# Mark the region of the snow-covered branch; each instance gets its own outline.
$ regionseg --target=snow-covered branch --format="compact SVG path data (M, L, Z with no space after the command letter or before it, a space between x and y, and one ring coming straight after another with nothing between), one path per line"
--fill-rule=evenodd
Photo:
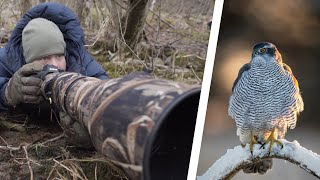
M290 142L286 140L282 139L280 140L284 146L281 150L281 147L277 145L273 145L270 155L268 153L269 144L263 148L260 149L260 145L255 145L253 150L253 154L252 156L248 145L244 148L237 146L233 149L229 149L226 154L216 161L202 176L198 176L196 180L209 180L224 179L228 179L236 174L240 170L247 165L260 159L270 158L274 158L283 159L288 161L297 165L311 174L319 178L320 178L320 156L317 154L303 147L296 141Z

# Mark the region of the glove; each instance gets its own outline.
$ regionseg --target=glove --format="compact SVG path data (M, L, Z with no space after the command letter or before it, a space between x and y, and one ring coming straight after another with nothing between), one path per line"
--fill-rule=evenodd
M93 148L92 142L88 131L87 130L82 124L75 120L70 117L66 112L62 111L60 111L59 114L60 120L60 124L62 127L65 133L66 137L66 141L68 145L70 145L75 146L79 148L83 148L88 149Z
M5 92L5 98L7 102L8 105L15 106L22 103L26 103L37 104L41 103L44 99L41 93L41 88L42 80L39 78L30 75L34 75L39 72L43 70L43 65L42 65L38 63L31 63L23 66L16 72L14 74L10 79L6 87Z

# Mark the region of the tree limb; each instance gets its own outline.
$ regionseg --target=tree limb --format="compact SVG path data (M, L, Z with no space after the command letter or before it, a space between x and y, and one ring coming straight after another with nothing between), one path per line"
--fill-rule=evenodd
M263 149L262 147L260 150L260 145L255 145L253 150L253 154L252 156L248 145L244 148L237 146L233 149L229 149L226 154L216 161L202 176L198 176L196 180L207 180L224 179L228 179L232 177L239 171L247 165L257 161L261 159L270 158L274 158L283 159L295 164L309 173L319 178L320 178L320 156L317 154L303 147L296 141L290 142L284 139L281 140L284 146L281 150L281 147L277 145L273 145L270 155L268 153L269 144Z

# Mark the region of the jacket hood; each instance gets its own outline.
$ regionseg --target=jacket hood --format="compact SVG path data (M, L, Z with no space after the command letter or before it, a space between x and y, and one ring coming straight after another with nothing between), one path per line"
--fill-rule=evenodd
M49 20L55 23L59 28L63 34L66 45L66 57L68 70L80 73L85 71L86 64L82 64L86 61L81 61L89 55L85 49L84 34L80 22L75 15L72 10L62 4L54 3L42 3L35 6L26 12L26 13L18 22L12 33L10 38L8 42L5 47L7 57L2 63L12 74L16 71L22 66L26 63L23 55L22 40L22 32L25 27L29 22L31 20L37 18L44 18Z

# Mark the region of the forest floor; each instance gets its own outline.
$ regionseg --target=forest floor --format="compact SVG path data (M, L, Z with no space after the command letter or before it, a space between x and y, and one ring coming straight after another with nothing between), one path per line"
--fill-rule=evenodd
M6 180L7 179L128 179L120 170L94 150L80 149L72 146L68 146L62 130L55 117L50 120L50 115L46 114L43 119L38 116L13 112L0 114L0 179ZM102 64L111 78L122 76L134 71L142 71L144 66L139 63L142 59L149 68L153 70L152 74L156 77L193 84L197 84L201 85L209 37L209 31L207 25L211 17L205 16L200 16L196 17L177 15L173 16L168 16L162 14L162 26L150 16L146 30L148 41L141 43L141 53L138 54L145 58L127 57L123 60L114 60L113 53L109 51L103 46L106 39L100 39L94 46L89 48L90 53ZM9 26L3 26L1 39L0 43L4 46L14 26L14 22ZM91 33L91 30L85 29L87 39L94 41L96 31ZM158 29L156 32L151 29Z

